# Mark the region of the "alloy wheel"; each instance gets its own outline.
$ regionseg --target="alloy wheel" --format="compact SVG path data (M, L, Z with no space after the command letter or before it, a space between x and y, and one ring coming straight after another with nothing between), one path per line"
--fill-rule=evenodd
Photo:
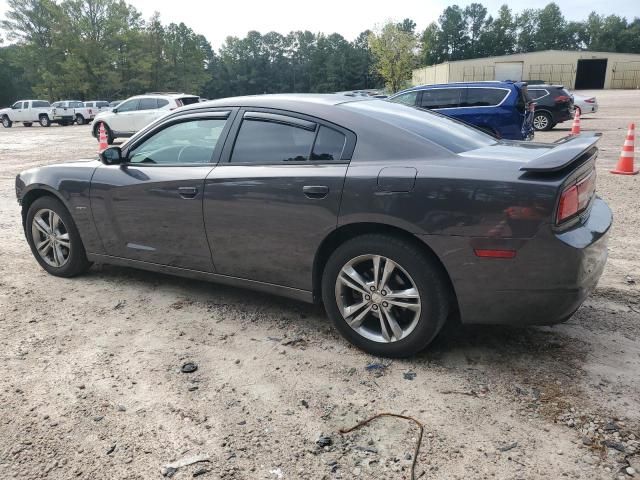
M335 283L335 296L338 307L346 323L360 335L375 342L386 343L396 342L405 338L415 329L420 318L421 300L416 284L407 271L389 258L379 255L361 255L350 260L341 269Z
M5 128L9 128L10 126L10 120L6 117L4 117L2 123L3 121L3 125Z
M49 265L53 267L59 268L65 265L70 257L71 249L71 245L69 233L64 223L58 214L52 210L48 209L43 209L36 212L33 218L31 228L33 244L41 258Z
M549 120L546 115L539 115L534 117L533 121L534 127L538 130L543 130L548 127L549 123Z

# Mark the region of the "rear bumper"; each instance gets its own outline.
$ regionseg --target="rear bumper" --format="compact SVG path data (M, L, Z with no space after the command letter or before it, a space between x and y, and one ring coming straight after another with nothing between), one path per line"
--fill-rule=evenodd
M608 234L612 221L612 213L606 203L599 198L594 201L588 220L562 233L556 233L549 229L528 240L521 240L514 259L500 259L478 258L473 255L470 239L465 237L451 238L440 246L430 238L423 238L430 245L436 245L435 249L450 275L457 298L462 322L481 324L538 325L559 323L569 318L578 308L595 287L604 269L607 257ZM453 243L459 244L456 248Z

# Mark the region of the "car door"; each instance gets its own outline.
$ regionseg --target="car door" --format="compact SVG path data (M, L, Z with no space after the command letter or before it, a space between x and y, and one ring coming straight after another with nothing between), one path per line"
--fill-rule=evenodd
M113 115L109 118L108 123L112 131L124 133L132 133L136 131L135 126L135 117L138 113L137 110L139 99L135 98L126 101L117 106L113 111Z
M134 120L135 131L141 130L160 116L160 112L158 110L158 98L141 98L137 108L137 111Z
M314 257L322 241L336 226L344 179L355 142L355 135L337 126L292 113L256 109L241 112L236 119L230 138L235 138L235 142L227 141L220 163L208 176L205 183L204 215L206 231L211 246L216 273L305 290L311 290Z
M11 121L16 122L22 122L24 118L23 109L23 104L26 104L28 107L28 102L16 102L11 106L12 112L11 110L10 117Z
M229 117L234 111L228 110L207 113L184 115L161 124L143 137L135 140L123 150L123 163L119 165L102 165L95 171L91 185L91 205L95 221L107 255L129 259L207 272L214 271L203 223L203 205L204 179L215 166L228 130Z
M511 103L502 107L510 92L507 88L487 87L467 87L465 96L461 99L461 107L455 110L456 118L478 127L490 134L501 136L505 134L511 136L521 131L523 118L516 110Z

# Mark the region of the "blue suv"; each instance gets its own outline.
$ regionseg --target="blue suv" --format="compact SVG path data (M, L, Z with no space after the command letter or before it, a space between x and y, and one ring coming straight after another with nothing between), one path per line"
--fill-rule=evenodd
M533 138L534 131L532 119L534 105L527 91L527 84L523 82L499 81L465 82L418 86L401 92L389 98L390 101L435 111L472 125L497 138L516 140L529 140Z

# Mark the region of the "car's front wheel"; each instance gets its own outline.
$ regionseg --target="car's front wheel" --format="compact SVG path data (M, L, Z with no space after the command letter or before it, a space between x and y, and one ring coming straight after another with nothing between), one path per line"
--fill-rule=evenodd
M2 123L4 128L11 128L13 123L9 118L8 116L4 116L2 119Z
M553 124L552 120L551 115L546 112L535 112L533 120L533 125L536 131L547 131L553 128Z
M404 357L412 355L424 349L438 333L448 316L450 308L450 292L442 269L432 257L426 254L416 244L391 236L370 234L354 238L339 246L330 257L324 270L322 282L322 295L326 311L338 329L350 342L371 354L388 357Z
M72 277L84 272L90 267L90 263L87 259L84 247L75 224L70 214L60 201L50 196L44 196L35 200L27 212L25 227L25 233L33 254L40 265L50 274L62 277Z

